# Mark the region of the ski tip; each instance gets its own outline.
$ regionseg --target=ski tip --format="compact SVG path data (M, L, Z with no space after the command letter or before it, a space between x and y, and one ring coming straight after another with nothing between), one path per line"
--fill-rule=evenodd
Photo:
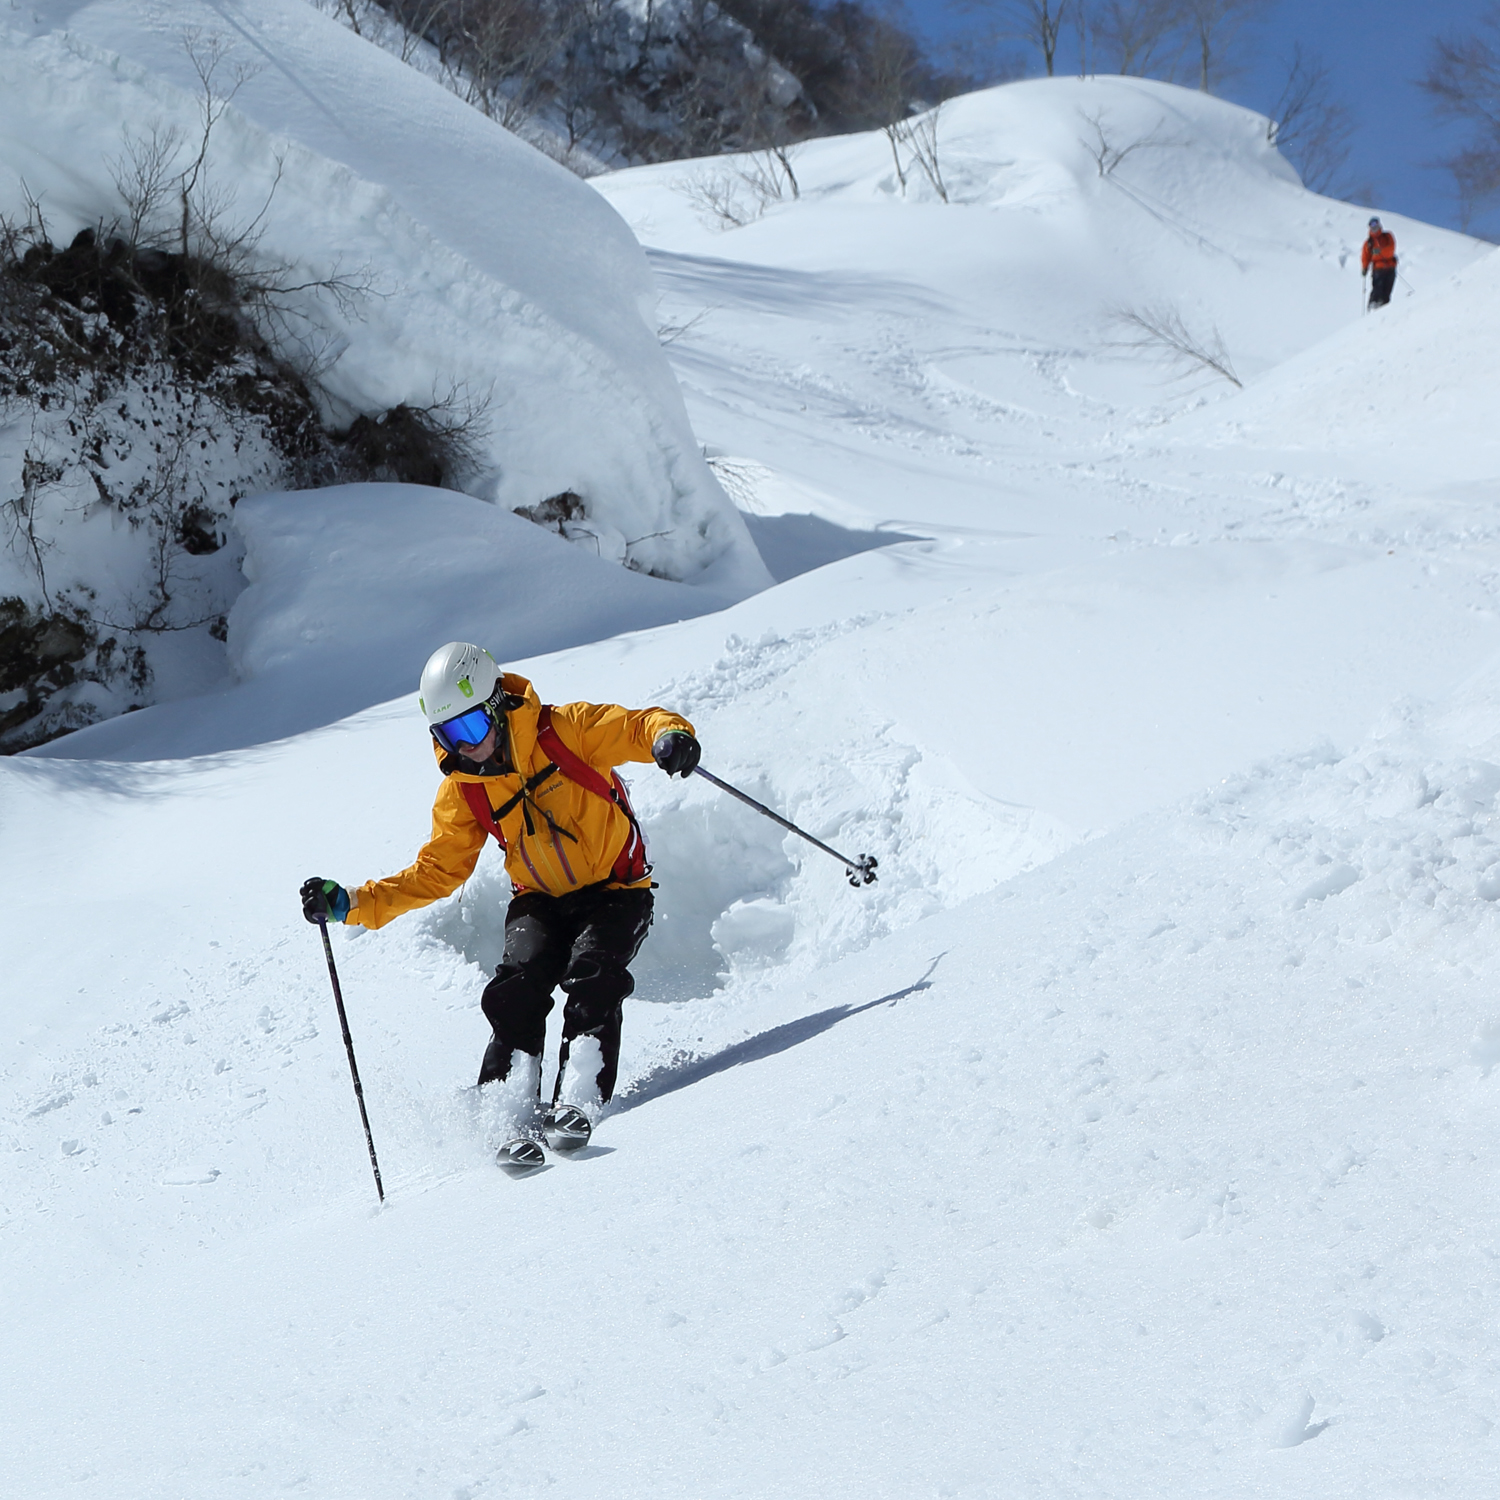
M523 1137L507 1142L498 1149L496 1156L497 1165L512 1175L522 1175L545 1165L546 1157L541 1145L532 1139Z
M579 1151L590 1142L592 1126L586 1114L575 1106L564 1105L555 1109L546 1121L545 1130L548 1143L553 1150L563 1153Z

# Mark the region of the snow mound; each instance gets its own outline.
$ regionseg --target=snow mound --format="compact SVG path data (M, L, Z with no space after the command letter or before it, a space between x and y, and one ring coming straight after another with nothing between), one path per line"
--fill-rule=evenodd
M300 0L269 0L231 16L205 0L110 0L106 4L44 3L8 17L0 33L0 212L19 213L27 192L39 200L55 240L122 212L114 173L135 139L201 140L202 68L232 104L212 132L206 170L225 195L224 222L257 228L260 258L309 291L288 300L288 338L313 362L336 417L430 404L454 393L478 409L483 432L473 492L513 509L568 491L632 542L631 562L666 577L692 578L708 568L743 593L767 582L747 535L697 451L675 383L650 326L655 297L645 259L626 228L590 188L442 89ZM321 294L313 284L340 277L367 287L352 303Z
M40 756L142 759L206 754L301 733L393 698L409 706L423 663L435 647L453 638L479 641L505 662L710 612L726 602L715 591L648 577L603 559L518 516L463 494L411 485L364 484L248 498L234 512L249 583L229 615L228 654L241 686L114 719L39 748Z
M1413 460L1431 476L1459 480L1493 479L1500 470L1500 436L1493 419L1493 394L1500 379L1500 352L1493 333L1500 320L1500 252L1495 252L1447 278L1419 277L1422 292L1396 301L1274 370L1255 388L1209 415L1185 419L1178 432L1224 442L1355 452L1411 467Z
M882 293L890 310L973 308L1024 340L1101 347L1121 338L1111 315L1123 308L1170 305L1194 331L1222 334L1241 378L1254 376L1340 326L1358 309L1358 250L1369 211L1309 194L1269 140L1265 117L1197 92L1140 78L1030 80L966 95L943 105L937 117L937 164L948 202L905 147L895 154L882 132L803 143L791 156L800 194L766 192L767 166L748 155L631 169L592 180L649 245L671 246L674 272L691 256L711 255L817 277L804 310L786 305L794 283L758 281L762 311L822 315L851 298ZM1483 251L1469 238L1389 215L1415 278L1427 283L1462 267ZM1117 386L1095 372L1083 388L1110 395ZM710 205L724 202L745 222L736 228Z

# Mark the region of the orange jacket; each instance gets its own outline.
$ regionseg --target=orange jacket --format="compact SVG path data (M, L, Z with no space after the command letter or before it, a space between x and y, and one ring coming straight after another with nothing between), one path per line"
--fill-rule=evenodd
M524 782L551 764L536 742L540 701L529 680L507 672L502 679L506 692L525 700L506 714L510 758L516 772L485 777L460 768L468 764L434 746L443 778L434 801L431 835L411 866L396 875L358 886L346 922L374 929L407 912L451 894L471 876L488 836L463 798L462 782L482 783L493 810L516 798L515 804L500 822L506 840L506 868L515 887L557 896L586 885L611 881L614 862L630 835L629 820L617 806L556 772L529 793L530 810L518 796ZM562 742L607 779L612 768L626 762L650 762L653 742L666 730L693 730L688 720L662 709L628 710L620 706L573 703L553 708L552 724ZM544 813L575 839L561 838L538 813Z
M1362 273L1368 271L1372 265L1377 269L1394 269L1397 264L1394 235L1388 231L1382 230L1378 232L1371 231L1364 243L1361 257Z

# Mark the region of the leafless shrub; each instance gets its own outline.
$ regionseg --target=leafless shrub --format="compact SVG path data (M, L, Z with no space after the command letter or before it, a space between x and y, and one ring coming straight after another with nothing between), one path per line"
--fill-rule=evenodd
M478 397L465 385L455 385L423 406L402 404L374 416L361 416L338 437L337 465L342 475L380 481L421 484L433 487L456 487L477 464L488 440L493 392Z
M1198 335L1188 328L1180 312L1175 307L1159 305L1142 308L1118 308L1110 314L1110 322L1125 333L1125 337L1115 341L1116 346L1144 351L1163 357L1186 375L1205 369L1242 389L1242 383L1234 371L1227 349L1216 326L1206 335Z
M1145 136L1121 143L1117 138L1112 138L1105 126L1102 110L1091 114L1079 112L1090 127L1093 140L1080 138L1080 142L1095 161L1100 178L1108 178L1124 160L1138 150L1167 148L1184 146L1187 142L1161 134L1162 126L1161 121Z
M688 177L676 181L673 186L685 196L703 221L711 227L726 229L740 227L757 219L766 207L765 201L746 198L744 181L736 172L722 170L701 170Z
M255 73L234 61L223 39L189 31L183 44L199 80L199 130L192 139L177 128L153 124L141 133L125 132L122 152L109 164L124 211L118 220L100 227L99 239L122 244L132 267L167 250L179 257L181 289L170 311L185 335L208 331L215 315L252 319L260 335L314 376L322 366L320 326L306 312L307 301L328 300L345 317L357 316L362 300L379 294L369 270L346 272L338 265L326 276L302 277L291 264L268 258L262 251L264 225L282 181L284 159L276 157L272 179L258 207L248 214L237 213L236 193L210 176L207 164L215 130L235 95Z
M1080 4L1076 11L1081 56L1089 58L1093 71L1173 79L1180 62L1185 42L1181 27L1182 15L1179 0L1095 0L1091 8Z
M793 167L795 148L787 144L775 144L750 154L737 167L738 174L755 195L764 203L782 199L788 190L794 200L800 198L800 186Z
M737 159L719 169L701 169L690 177L678 180L673 186L685 195L706 224L723 229L741 227L760 218L772 204L790 195L793 199L800 198L800 188L793 165L795 150L783 145L766 148Z
M682 323L667 322L659 323L656 330L659 342L664 348L689 335L708 318L714 309L704 308Z
M942 105L940 104L900 122L899 133L912 152L913 159L943 203L949 203L948 191L942 175L939 147L939 123Z
M39 525L38 502L40 492L64 478L65 466L48 457L48 436L33 423L31 442L24 452L21 471L22 493L3 504L3 508L10 525L8 544L12 550L21 552L34 570L43 602L50 610L52 602L47 583L45 557L55 546L55 542L46 536Z

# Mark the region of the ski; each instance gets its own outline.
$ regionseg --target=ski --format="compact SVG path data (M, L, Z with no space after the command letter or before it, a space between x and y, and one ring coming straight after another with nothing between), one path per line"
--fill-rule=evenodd
M523 1175L545 1165L546 1157L541 1145L529 1136L520 1136L504 1143L496 1153L497 1164L511 1175L516 1176Z
M530 1135L519 1135L505 1142L496 1153L497 1164L511 1176L523 1176L546 1165L546 1154L543 1143L559 1154L572 1154L587 1145L591 1137L592 1127L587 1115L575 1106L563 1105L548 1111L541 1124L542 1140Z
M570 1153L581 1149L588 1144L591 1137L592 1127L587 1115L579 1108L569 1105L560 1105L550 1111L544 1123L544 1131L549 1147L560 1153Z

